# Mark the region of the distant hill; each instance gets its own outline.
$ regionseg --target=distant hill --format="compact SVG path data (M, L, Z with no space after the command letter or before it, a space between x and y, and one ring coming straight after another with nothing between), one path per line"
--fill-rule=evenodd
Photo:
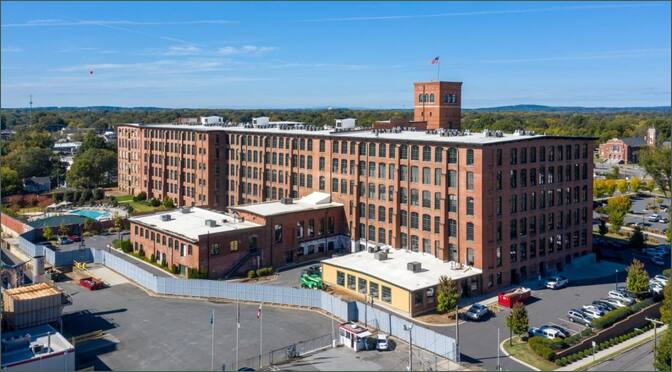
M538 112L561 113L608 113L631 112L672 112L672 106L631 107L593 107L571 106L558 106L528 105L522 104L518 105L502 106L485 108L463 109L466 112Z

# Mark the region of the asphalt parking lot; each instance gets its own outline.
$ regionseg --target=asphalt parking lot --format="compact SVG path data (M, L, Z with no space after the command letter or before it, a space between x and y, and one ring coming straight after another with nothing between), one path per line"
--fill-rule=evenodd
M625 273L621 271L617 282L615 273L604 278L596 280L589 284L573 286L570 281L570 286L557 290L543 289L532 291L532 297L526 303L530 327L536 327L546 324L555 324L567 329L573 333L581 331L585 326L569 322L566 315L568 310L588 304L595 300L607 297L608 291L615 288L617 284L623 285ZM488 319L480 322L469 322L461 323L459 331L459 348L462 362L466 362L487 370L497 370L497 356L499 347L497 333L499 328L501 342L509 337L509 330L506 326L506 317L511 310L504 308ZM500 356L500 364L504 370L528 370L530 369L506 357ZM455 327L435 327L436 330L451 337L455 337Z
M663 215L669 219L669 214L646 209L647 207L647 203L655 203L655 205L660 205L655 202L655 197L631 197L631 212L627 214L624 220L625 224L644 223L644 227L655 229L662 232L666 228L668 227L666 223L654 222L649 221L649 217L653 214ZM670 198L663 198L662 204L669 207L671 204Z
M223 363L235 361L236 305L229 303L214 303L205 301L152 297L132 284L119 284L97 291L89 291L69 282L57 284L72 296L73 304L64 309L63 325L65 336L70 337L102 329L120 340L116 350L99 355L90 362L96 370L209 370L211 366L211 329L209 318L211 310L215 310L215 369L220 370ZM315 312L286 309L269 306L264 306L263 311L264 326L263 348L270 351L297 342L331 333L331 320ZM256 316L258 306L240 304L241 327L239 333L239 356L241 360L259 354L259 321ZM87 367L86 363L78 367Z

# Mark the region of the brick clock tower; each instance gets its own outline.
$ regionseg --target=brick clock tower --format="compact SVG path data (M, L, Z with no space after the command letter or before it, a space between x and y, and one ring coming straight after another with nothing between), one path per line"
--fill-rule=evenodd
M414 82L414 122L427 122L427 129L436 129L440 128L453 129L460 129L461 111L461 90L462 82L432 81L434 82Z

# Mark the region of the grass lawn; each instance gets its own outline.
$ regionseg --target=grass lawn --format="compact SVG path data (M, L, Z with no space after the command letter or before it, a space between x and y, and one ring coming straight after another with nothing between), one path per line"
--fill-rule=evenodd
M26 208L22 208L18 210L18 214L23 214L33 212L40 212L44 211L44 208L42 207L28 207Z
M121 196L117 197L117 201L121 204L125 204L130 205L133 209L133 213L148 213L164 209L163 206L154 207L150 205L146 202L139 202L133 201L132 195Z
M504 349L510 356L536 367L541 370L548 371L558 369L557 365L536 355L529 347L527 343L522 341L517 336L513 336L513 343L512 347L507 339L503 344Z

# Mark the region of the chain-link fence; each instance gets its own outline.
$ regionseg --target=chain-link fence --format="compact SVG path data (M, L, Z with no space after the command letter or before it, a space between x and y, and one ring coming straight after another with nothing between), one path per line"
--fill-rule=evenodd
M235 360L222 365L222 370L238 370L242 368L253 368L259 370L274 365L282 364L310 353L333 346L333 339L331 334L326 334L321 336L287 345L262 354L261 357L259 355L239 360L237 364Z

